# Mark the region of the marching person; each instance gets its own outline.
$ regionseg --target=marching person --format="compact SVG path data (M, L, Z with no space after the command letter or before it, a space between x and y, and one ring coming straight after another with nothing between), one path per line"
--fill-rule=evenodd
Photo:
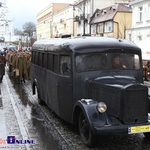
M0 83L2 83L3 77L5 74L5 65L6 63L5 58L0 52Z

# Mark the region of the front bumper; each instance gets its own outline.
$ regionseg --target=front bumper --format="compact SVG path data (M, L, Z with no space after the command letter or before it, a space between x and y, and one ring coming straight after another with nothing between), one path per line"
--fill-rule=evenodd
M93 132L95 135L106 134L107 134L107 135L112 133L114 134L123 133L132 134L137 133L150 132L150 123L148 120L148 122L140 124L125 125L121 124L111 125L106 125L101 127L93 124Z

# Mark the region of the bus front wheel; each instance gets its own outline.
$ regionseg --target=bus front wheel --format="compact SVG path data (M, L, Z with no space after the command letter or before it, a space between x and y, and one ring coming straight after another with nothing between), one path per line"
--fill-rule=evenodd
M79 115L78 125L79 129L80 136L82 141L86 146L90 148L94 146L94 142L95 138L93 135L92 131L89 125L88 121L85 116L83 112L81 111Z

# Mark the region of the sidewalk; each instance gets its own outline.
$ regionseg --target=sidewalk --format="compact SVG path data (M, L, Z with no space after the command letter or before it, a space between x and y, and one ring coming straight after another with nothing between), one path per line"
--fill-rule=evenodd
M5 117L4 117L3 104L2 104L2 96L0 96L0 139L2 138L2 139L5 139L6 138L6 124L5 124ZM1 91L0 91L0 94L1 94ZM1 90L1 89L0 89Z
M15 144L8 144L7 140L8 136L12 136L21 137L19 127L17 125L17 121L15 115L17 114L15 114L13 109L10 95L9 96L10 92L6 81L6 76L4 76L3 83L0 84L0 149L5 150L16 150L21 148L22 150L26 150L26 147L24 145L19 146Z
M16 87L18 88L22 88L21 84L16 84L16 85L12 82L6 70L6 73L3 79L3 81L0 85L0 150L27 150L46 150L43 146L44 143L42 143L40 138L33 124L32 119L33 118L27 117L30 112L29 105L23 105L21 99L20 95L16 92ZM5 140L9 138L9 142ZM1 144L4 140L5 144ZM13 144L12 140L15 139Z

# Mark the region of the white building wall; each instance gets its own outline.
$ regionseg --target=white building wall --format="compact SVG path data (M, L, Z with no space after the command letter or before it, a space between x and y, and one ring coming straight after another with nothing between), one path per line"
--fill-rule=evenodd
M127 36L129 40L129 34L131 34L131 39L134 43L138 43L140 42L146 38L150 36L150 13L149 15L150 9L150 0L142 1L144 0L135 0L130 3L132 8L132 28L128 30L127 31ZM142 8L142 19L140 22L139 17L140 19L139 9L141 6Z
M8 17L8 9L6 4L6 0L0 0L1 4L2 2L2 7L0 9L0 37L4 37L5 38L5 42L7 43L11 43L12 42L17 40L11 37L14 37L14 29L13 20L10 20Z
M127 30L126 32L126 36L128 40L130 40L136 44L142 49L143 59L150 59L150 45L147 39L150 37L150 0L134 0L130 2L130 4L132 8L132 19L133 17L132 24L132 28ZM141 10L142 16L142 20L140 20L140 12L139 8L142 7L142 12Z
M129 0L79 0L75 6L77 12L76 15L81 16L79 15L84 13L84 2L85 4L85 16L88 20L89 21L85 23L85 34L89 34L90 32L90 24L89 26L90 17L92 16L96 9L101 9L112 5L116 3L121 3L128 4L129 2ZM77 24L77 34L78 34L82 35L83 33L83 20L81 20L81 22Z
M73 7L71 6L69 6L61 10L54 14L53 15L52 29L53 31L53 37L60 37L62 35L73 35ZM61 21L62 19L62 23Z

